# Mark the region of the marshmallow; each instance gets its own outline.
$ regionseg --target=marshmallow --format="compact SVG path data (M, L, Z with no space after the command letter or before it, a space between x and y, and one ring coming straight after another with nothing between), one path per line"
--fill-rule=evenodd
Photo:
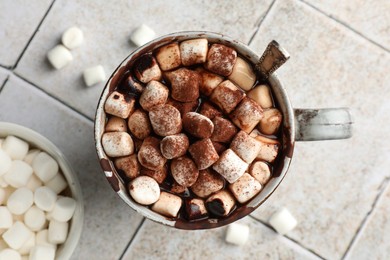
M30 253L31 249L35 246L35 233L33 232L31 232L29 237L28 239L22 246L18 251L21 255L25 255Z
M66 180L65 179L62 175L63 174L58 173L56 176L46 183L45 184L46 186L52 190L57 194L61 193L68 185Z
M18 251L8 248L7 248L3 250L0 250L0 260L20 260L22 259L21 255Z
M28 143L24 141L19 138L12 136L7 136L2 144L2 150L3 150L9 155L12 160L23 160L23 158L27 155L29 147Z
M149 118L153 129L156 134L162 136L167 136L177 134L181 132L182 128L182 122L180 112L174 107L170 105L158 105L153 107L149 112Z
M6 205L6 203L9 197L15 190L13 187L9 186L7 187L0 187L0 205Z
M52 247L52 248L56 249L56 245L49 242L48 239L48 229L44 229L42 230L37 232L36 235L36 245L40 245Z
M137 156L138 155L134 154L129 156L124 157L116 158L114 162L116 169L123 171L126 177L131 180L138 176L140 173L140 165L137 159Z
M232 73L237 57L237 53L234 49L221 44L213 44L210 48L207 57L207 61L205 64L205 68L210 71L220 75L223 76L228 76Z
M160 66L161 70L165 71L174 69L180 66L181 64L180 50L177 42L175 42L163 46L156 50L155 53L156 58Z
M6 232L4 232L2 236L4 240L9 246L11 248L17 250L21 248L25 242L29 239L32 232L21 222L20 221L16 221Z
M68 234L68 226L69 226L68 222L62 222L54 220L52 220L49 222L48 233L48 241L53 244L61 244L65 242Z
M264 110L263 115L264 115L260 122L258 126L258 131L259 129L261 133L268 135L275 135L278 130L281 124L282 120L282 115L278 109L274 108L269 108L271 109Z
M41 245L37 245L33 247L30 252L29 260L54 260L55 258L55 248L49 246Z
M226 119L216 116L212 121L214 125L214 130L212 134L210 139L213 141L218 142L229 143L236 134L237 133L237 129L232 122Z
M30 165L32 165L32 162L37 155L41 152L39 149L31 149L31 151L30 149L25 157L24 157L23 161L29 164Z
M232 71L228 78L230 80L235 84L245 91L249 91L253 86L256 80L256 76L252 67L248 62L243 59L239 57L237 57L237 59Z
M63 33L61 40L63 45L69 49L73 49L79 46L83 43L84 38L83 33L78 27L74 26L69 28Z
M233 196L226 190L222 190L215 193L209 197L206 201L206 207L209 213L211 213L211 214L219 217L228 215L235 205L235 201Z
M153 107L157 105L161 105L166 103L168 97L169 91L167 87L163 84L157 81L153 80L149 82L144 90L141 95L139 102L141 106L144 110L148 111Z
M106 75L104 69L102 65L98 65L96 66L90 67L84 70L83 74L83 78L86 85L89 87L101 82L104 82L106 79Z
M225 238L226 242L230 243L235 245L242 246L246 243L249 237L249 227L245 225L237 223L232 223L228 225Z
M182 117L187 113L196 111L197 108L199 104L199 100L197 100L189 102L180 102L175 100L171 98L168 98L167 103L168 104L173 106L178 109Z
M223 152L218 161L213 165L213 169L224 177L229 183L233 183L242 176L248 167L248 164L243 161L233 150L229 149L227 149L227 150Z
M160 140L154 137L147 137L143 142L139 150L138 155L138 160L141 165L151 170L158 170L162 168L165 164L167 160L166 158L162 156L160 149Z
M49 188L45 186L44 186L37 188L34 193L34 202L37 207L42 210L48 212L53 210L55 204L57 199L57 195L54 191Z
M167 80L171 86L171 97L176 100L182 102L189 102L197 100L199 97L199 86L201 79L199 75L196 71L193 71L186 68L180 68L174 71L168 72L164 74Z
M212 141L212 143L218 155L222 154L227 148L224 144L218 142Z
M257 161L253 163L252 163L250 167L249 168L249 172L255 179L259 181L261 185L265 185L271 177L271 173L270 168L268 164L262 161Z
M1 188L5 188L9 186L9 184L4 180L3 179L1 175L0 178L0 186Z
M192 186L196 181L198 177L199 173L199 172L195 163L189 158L185 156L177 158L176 158L171 161L171 163L170 167L172 176L179 185L186 187Z
M213 119L217 116L222 116L222 112L216 108L208 102L206 101L207 102L203 102L200 108L200 109L199 113L207 117L212 120Z
M46 182L54 178L57 173L59 169L58 163L49 155L45 152L40 152L34 159L32 163L32 167L34 171L34 172L41 181Z
M160 189L158 184L153 178L146 176L139 176L129 183L129 192L132 198L138 203L144 205L150 205L154 203L159 199L160 195Z
M12 159L10 157L5 151L0 148L0 176L1 176L7 172L10 168L12 163Z
M250 164L257 156L261 148L261 143L256 140L243 131L240 131L234 138L231 143L230 148L242 159L247 163Z
M134 144L132 139L130 135L126 132L107 132L109 133L104 133L102 137L102 145L106 154L109 156L114 157L128 156L134 153Z
M200 171L209 167L217 161L219 157L210 139L203 139L201 140L196 142L191 145L190 146L188 150L197 166Z
M138 109L131 114L128 120L128 126L130 131L133 135L135 137L142 140L144 139L151 134L152 130L148 115L146 112L141 109Z
M257 154L257 159L263 160L270 163L274 162L278 154L280 144L278 140L267 138L263 136L260 135L259 131L255 129L251 132L250 136L256 139L260 144L260 149L258 155Z
M238 180L228 186L234 196L237 200L237 201L241 203L245 203L257 195L260 191L262 187L260 183L248 173L244 173Z
M130 39L137 47L141 46L150 41L154 39L156 34L155 33L151 28L144 24L142 24L142 25L136 28L132 33Z
M162 154L166 159L170 159L177 158L181 156L185 155L189 146L189 140L187 136L183 133L167 136L163 138L160 144L160 149Z
M179 211L182 205L182 199L178 196L165 192L161 192L160 198L158 200L151 208L152 210L161 214L168 217L177 217Z
M185 200L185 208L186 218L189 220L191 220L203 218L207 216L207 210L205 206L204 202L202 199L192 198L194 199Z
M212 121L208 118L205 116L195 112L189 112L183 116L183 128L190 134L195 137L200 138L209 138L212 134L214 130L214 125Z
M24 214L32 205L34 200L32 191L27 188L23 187L16 189L9 197L7 202L7 206L9 210L12 214L19 215Z
M199 73L199 74L201 78L201 83L200 81L199 89L202 94L206 96L210 96L214 89L223 81L223 77L219 76L219 75L212 73L200 67L195 70Z
M62 222L66 222L70 220L73 216L76 208L76 202L73 198L69 197L60 197L55 203L54 207L51 213L52 218L55 220Z
M70 51L62 45L57 45L47 53L47 57L52 66L56 69L60 69L64 67L73 60L73 57Z
M3 178L7 183L13 187L18 188L24 186L26 186L30 178L33 173L33 169L30 165L23 161L17 160L13 160L10 168L6 174L4 174Z
M32 207L28 209L24 216L24 222L25 224L29 229L33 231L37 231L41 230L44 226L46 222L46 220L45 213L40 209L36 206L32 206Z
M263 117L263 111L261 107L254 101L251 98L245 97L236 108L230 115L230 117L235 125L237 126L242 130L249 134L255 127L260 121Z
M254 100L257 103L264 109L273 107L273 101L271 91L268 85L260 85L258 86L257 86L250 91L248 92L247 96Z
M283 235L287 233L295 228L297 224L297 221L291 213L285 208L282 208L273 214L269 220L269 224L280 234Z
M245 95L246 94L241 91L243 90L238 89L231 81L227 80L225 80L216 87L212 93L210 97L210 101L217 105L224 113L229 114L240 102L244 97Z
M152 54L144 54L139 58L135 61L133 66L135 75L137 79L143 83L147 83L153 80L158 81L162 78L162 73L158 65L156 60L153 56Z
M210 169L204 169L206 170L201 170L200 169L198 178L195 183L191 187L192 192L198 196L198 197L205 198L214 193L222 189L224 185L224 181L222 177L221 176Z
M26 188L30 189L33 193L39 186L40 188L43 184L41 180L34 174L32 174L26 185ZM58 173L56 176L59 175ZM53 179L56 178L55 176Z
M133 97L129 97L125 96L125 94L120 93L117 91L113 91L109 96L105 102L104 107L105 112L109 114L117 116L124 119L128 117L132 112L134 108L135 102L135 98Z
M0 229L7 229L11 227L13 223L12 215L8 208L4 206L0 206Z
M122 81L118 87L118 89L126 90L126 92L133 95L134 96L139 97L142 93L144 89L144 86L134 78L133 74L130 74L123 80Z
M140 173L141 175L145 175L150 177L157 181L160 184L162 184L164 180L165 180L168 175L168 171L166 166L165 166L160 169L156 170L152 170L142 167Z
M184 66L189 66L206 62L208 50L208 43L207 39L194 39L190 40L187 40L180 43L180 47L181 61L182 62Z

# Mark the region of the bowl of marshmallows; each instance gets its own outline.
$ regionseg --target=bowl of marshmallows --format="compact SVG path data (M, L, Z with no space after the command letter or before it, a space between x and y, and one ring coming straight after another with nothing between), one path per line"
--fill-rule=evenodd
M75 173L58 148L46 138L30 129L10 123L0 122L0 259L28 259L32 260L69 259L77 245L82 230L84 211L81 188Z

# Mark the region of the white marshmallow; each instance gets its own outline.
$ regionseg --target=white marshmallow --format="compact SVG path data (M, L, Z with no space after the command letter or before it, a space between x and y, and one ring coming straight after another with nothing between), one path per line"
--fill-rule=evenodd
M63 33L62 38L62 44L70 50L75 48L79 46L83 43L84 38L83 33L78 27L74 26L69 28Z
M208 43L207 39L194 39L190 40L184 41L180 43L180 49L181 59L184 66L188 66L192 65L206 62L207 55L208 51Z
M0 206L0 229L7 229L11 227L13 223L12 215L8 208L4 206Z
M105 153L109 156L114 157L118 157L130 155L134 153L134 144L132 139L130 135L126 132L107 132L109 133L104 133L102 137L102 143Z
M106 101L104 107L105 112L107 113L124 119L129 117L129 115L133 112L135 103L135 99L133 98L128 99L125 95L117 91L113 91L109 96Z
M10 156L3 150L0 147L0 176L1 176L7 172L11 166L12 160Z
M22 259L20 253L18 251L8 248L3 250L0 253L0 260L20 260Z
M47 53L47 57L52 66L56 69L60 69L64 67L73 60L73 57L70 51L62 45L57 45Z
M53 219L61 222L65 222L69 221L72 217L75 211L76 207L76 202L73 198L67 197L60 197L56 202L52 211L51 215Z
M48 187L58 194L64 190L67 186L67 182L63 176L61 175L63 174L58 173L56 176L45 184Z
M28 181L26 185L26 188L28 188L33 192L35 192L35 190L43 185L42 181L34 174L33 174ZM57 175L59 175L58 173Z
M3 193L1 191L0 194L0 205L6 205L6 203L9 197L15 190L13 187L9 186L4 188L0 188L1 189L3 190ZM2 193L3 195L3 196L2 198L1 195ZM1 198L3 199L2 201Z
M177 217L179 211L182 205L182 199L178 196L165 192L161 192L160 196L157 202L153 204L154 205L150 208L154 211L166 216L171 217Z
M31 231L29 239L26 241L18 251L21 255L25 255L30 253L30 251L35 245L35 233Z
M52 211L54 207L55 203L57 199L57 195L54 191L49 188L45 186L44 186L37 188L34 193L34 201L37 207L42 210L45 211Z
M56 249L56 245L49 242L48 239L48 230L46 229L44 229L36 233L36 245L42 245L52 247L55 249Z
M39 149L33 149L29 150L27 154L24 158L23 161L24 161L30 165L32 165L32 162L35 157L41 152Z
M41 230L44 226L46 221L46 217L44 212L36 206L32 206L24 215L24 221L25 225L33 231L37 231Z
M129 184L129 192L133 199L137 202L143 205L149 205L154 203L159 199L160 195L160 188L157 182L153 178L146 176L140 176L136 178Z
M240 178L233 183L229 185L229 188L234 196L241 204L245 203L251 199L259 193L262 187L260 183L253 177L248 173L244 173Z
M12 226L12 227L7 230L2 236L4 240L9 246L11 248L16 250L20 249L23 245L30 237L32 232L21 222L20 221L16 221Z
M51 220L49 224L48 233L48 241L53 244L59 244L64 243L67 237L68 233L68 223L66 222L60 222L55 220Z
M4 174L3 178L7 183L13 187L18 188L26 185L28 182L30 178L33 173L33 170L31 166L25 162L20 160L13 160L11 166L9 170L6 174Z
M41 245L36 245L35 248L34 246L30 252L29 260L54 260L55 258L55 248L49 246Z
M233 223L229 225L228 225L226 234L225 238L226 242L240 246L243 246L247 241L249 237L249 227L245 225L237 223Z
M23 187L21 187L14 191L9 197L7 202L7 206L9 210L12 214L19 215L23 214L32 206L33 202L33 195L32 191L27 188Z
M90 67L84 70L83 75L84 80L85 84L89 87L98 83L103 82L106 80L106 75L103 66L99 65L92 67Z
M35 173L39 179L45 183L54 178L57 173L59 169L58 163L54 160L51 156L44 152L40 152L34 159L32 163L32 167Z
M12 136L7 136L2 144L2 149L14 160L23 160L23 159L26 155L28 151L29 147L28 143L24 141L19 138Z
M283 235L287 233L296 227L297 223L297 221L291 213L285 208L282 208L273 214L269 220L269 223L278 233Z
M5 188L9 186L9 184L4 180L2 176L0 176L0 186L1 188Z
M137 28L133 31L131 36L130 39L137 47L141 46L150 41L154 39L156 34L155 33L151 28L144 24L143 24Z

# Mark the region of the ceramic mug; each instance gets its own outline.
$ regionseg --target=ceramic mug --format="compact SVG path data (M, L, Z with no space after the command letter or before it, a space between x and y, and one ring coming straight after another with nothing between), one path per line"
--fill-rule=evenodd
M343 139L351 137L352 129L352 121L348 108L316 109L294 109L291 104L286 91L275 70L288 59L288 55L276 42L272 42L261 57L254 52L246 45L227 36L210 32L193 31L169 34L154 40L140 47L133 52L118 66L109 79L101 95L96 112L95 123L95 136L96 148L100 163L108 181L121 198L132 208L144 216L156 222L181 229L193 230L214 228L229 224L249 214L258 207L272 194L282 181L288 170L293 155L294 145L296 141ZM278 104L283 115L282 130L282 152L274 169L272 177L259 194L245 205L238 208L227 217L219 219L212 218L191 222L184 220L167 218L135 202L128 193L126 185L119 175L109 157L105 153L101 141L105 126L107 116L104 110L104 104L106 99L123 77L125 73L133 64L135 60L143 54L150 52L164 45L174 42L187 40L197 38L207 38L210 43L220 43L234 48L238 54L254 64L259 73L267 78L272 90L274 98Z

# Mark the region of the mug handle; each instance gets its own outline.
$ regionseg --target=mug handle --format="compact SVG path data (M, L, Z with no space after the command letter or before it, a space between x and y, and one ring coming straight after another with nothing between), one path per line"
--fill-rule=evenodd
M352 126L353 122L349 108L327 108L325 109L294 109L296 130L295 139L297 141L312 141L325 140L346 139L352 137Z

